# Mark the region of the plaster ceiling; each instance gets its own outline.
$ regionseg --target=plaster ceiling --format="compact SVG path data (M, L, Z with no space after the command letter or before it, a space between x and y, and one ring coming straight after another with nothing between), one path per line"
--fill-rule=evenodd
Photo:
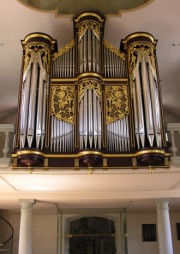
M49 11L56 13L57 16L62 15L70 15L88 10L98 10L102 12L106 15L116 15L122 11L126 10L133 10L135 9L143 6L143 7L153 1L154 0L99 0L94 1L84 0L78 0L74 1L64 0L35 0L37 1L31 0L17 0L21 3L33 9L42 11L51 12Z
M105 207L110 208L119 208L127 206L130 209L138 210L155 211L154 199L159 198L169 198L171 201L171 205L174 210L180 211L180 204L179 200L180 192L180 177L177 169L171 168L169 171L161 169L150 175L147 170L135 171L130 170L128 171L115 172L111 175L107 172L99 172L91 174L87 172L34 172L30 174L26 171L1 170L0 175L0 188L1 198L0 203L1 209L19 209L18 199L36 199L42 201L35 206L40 210L51 206L54 202L58 203L61 208L88 208L92 207L101 208ZM108 16L106 19L105 34L105 38L116 47L119 48L120 40L124 38L131 33L140 31L144 31L150 33L158 40L157 53L161 81L162 95L166 122L180 122L180 105L179 101L180 95L180 14L180 0L173 0L173 4L168 0L154 0L143 8L140 8L133 11L122 12L120 16ZM22 53L21 40L23 40L27 34L35 32L42 32L48 34L58 41L59 49L71 41L73 37L73 30L72 17L55 17L54 13L41 12L28 8L17 1L11 0L1 0L0 17L1 24L0 31L0 123L15 123L18 101L18 92L20 80L20 76Z

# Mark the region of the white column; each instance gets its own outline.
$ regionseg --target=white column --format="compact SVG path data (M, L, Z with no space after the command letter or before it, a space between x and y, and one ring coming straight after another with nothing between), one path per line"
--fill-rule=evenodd
M19 201L21 205L21 214L20 225L19 244L19 254L32 254L32 210L34 203L35 205L35 200L19 200Z
M172 238L171 233L170 221L169 214L169 207L168 205L169 201L167 200L158 200L156 201L157 217L158 235L159 247L159 254L173 254Z

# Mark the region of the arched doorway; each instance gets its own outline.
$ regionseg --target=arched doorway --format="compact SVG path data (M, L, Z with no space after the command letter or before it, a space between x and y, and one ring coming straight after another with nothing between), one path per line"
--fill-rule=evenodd
M83 217L78 219L71 221L70 225L69 246L69 253L72 254L115 254L116 252L115 235L115 228L114 221L106 218L98 217Z

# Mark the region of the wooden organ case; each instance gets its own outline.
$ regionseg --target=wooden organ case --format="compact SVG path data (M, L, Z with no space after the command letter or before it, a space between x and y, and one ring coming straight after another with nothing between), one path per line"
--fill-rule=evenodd
M21 168L25 167L69 169L90 168L108 169L154 167L169 167L169 155L166 144L164 123L156 56L156 41L153 36L147 33L133 33L121 41L120 51L103 39L105 18L97 13L86 12L74 17L74 39L62 49L58 51L56 41L46 34L36 33L26 36L22 42L23 50L23 60L16 134L15 139L14 150L12 154L13 168Z

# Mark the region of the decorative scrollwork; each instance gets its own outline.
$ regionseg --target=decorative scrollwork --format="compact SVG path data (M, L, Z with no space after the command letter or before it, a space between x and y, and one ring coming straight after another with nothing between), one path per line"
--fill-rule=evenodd
M148 43L142 42L143 43L138 42L131 45L128 49L128 60L130 64L130 72L132 73L136 65L138 56L141 52L145 57L145 58L149 60L150 62L151 67L153 71L153 73L156 73L155 63L154 50L154 46Z
M113 52L118 56L122 58L124 61L125 59L125 54L118 49L116 48L106 40L104 42L104 46Z
M74 124L74 103L75 91L74 86L65 86L61 85L63 86L52 86L52 90L51 109L51 115L55 115L55 117L59 119L68 123Z
M75 44L75 40L72 40L70 43L66 44L64 48L60 49L57 53L54 54L53 62L55 60L60 56L67 52L72 48L73 48Z
M106 86L105 89L106 110L106 124L109 124L116 121L121 119L125 117L126 114L127 116L129 111L128 108L128 103L127 86L125 85L115 85L111 86Z
M32 55L35 54L39 54L41 58L42 64L47 73L49 74L50 70L50 48L42 43L38 43L34 42L36 43L32 43L26 47L25 52L24 68L23 72L25 73L27 68L28 68L29 63Z
M78 87L78 96L79 102L83 96L86 89L94 89L96 93L100 100L101 102L102 100L102 84L97 80L90 79L86 79L84 80L79 82Z
M95 21L87 20L85 21L80 23L78 27L78 28L79 39L81 39L84 34L85 33L87 29L92 29L92 30L98 39L100 38L100 23L99 23Z

